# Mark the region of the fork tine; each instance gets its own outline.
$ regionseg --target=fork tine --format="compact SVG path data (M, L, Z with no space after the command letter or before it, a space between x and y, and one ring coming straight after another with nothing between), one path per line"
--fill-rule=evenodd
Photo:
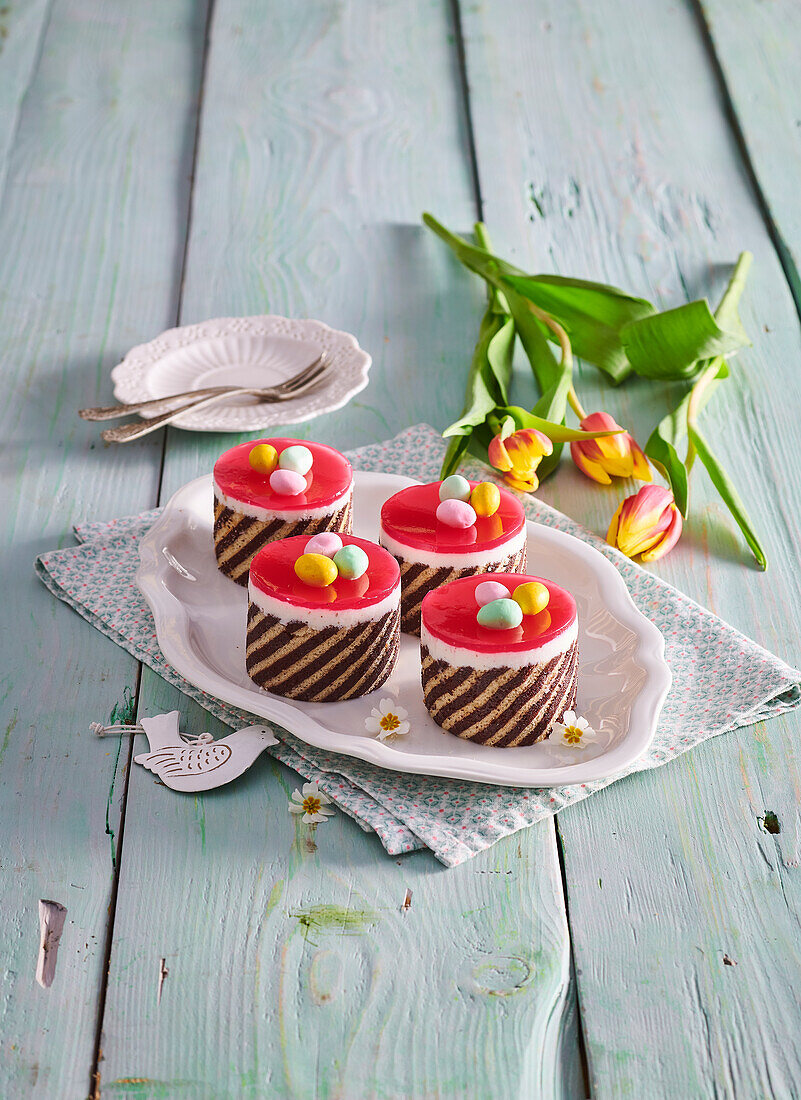
M321 352L321 355L300 372L274 387L278 391L284 391L286 387L293 387L301 384L321 366L325 361L325 354Z
M313 369L306 372L304 376L291 379L276 388L277 392L282 395L293 393L300 389L305 387L316 381L324 375L330 369L330 364L326 361L321 361L316 364Z

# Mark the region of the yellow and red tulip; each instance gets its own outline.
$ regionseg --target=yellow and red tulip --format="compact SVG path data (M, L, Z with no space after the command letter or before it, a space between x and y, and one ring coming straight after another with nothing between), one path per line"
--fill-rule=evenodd
M646 457L631 435L623 430L607 412L595 412L581 419L580 428L585 431L617 430L618 434L570 443L571 453L574 463L586 476L601 484L610 484L612 477L635 478L649 483L653 478Z
M662 557L675 545L681 535L683 521L672 494L668 489L654 485L645 485L635 494L626 498L616 510L607 533L607 542L630 558L640 555L643 561L652 561Z
M532 492L538 488L539 483L536 471L543 457L552 453L554 446L548 437L536 429L520 429L512 432L513 422L508 417L503 423L500 430L491 441L488 448L489 463L495 468L503 472L505 482L513 488L523 492Z

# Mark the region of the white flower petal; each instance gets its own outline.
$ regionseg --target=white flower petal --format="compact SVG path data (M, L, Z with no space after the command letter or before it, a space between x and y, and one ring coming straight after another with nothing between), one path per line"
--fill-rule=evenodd
M327 805L331 803L330 797L322 791L318 791L317 797L322 805Z
M394 712L398 719L402 722L408 717L408 713L406 709L402 707L396 705L394 711Z
M327 821L327 817L320 813L310 815L306 815L303 820L308 822L317 824L318 823Z
M572 710L568 710L563 714L562 719L562 723L564 726L568 726L576 724L577 717L576 712Z
M299 803L303 801L303 796L299 789L295 789L292 793L291 798L295 800L295 801Z
M410 729L410 722L406 720L401 721L398 727L394 732L396 736L402 736L408 733Z
M378 717L373 716L365 719L365 727L367 731L373 734L379 733L381 729L380 720Z
M316 781L304 783L302 789L303 797L306 797L310 795L317 796L318 792L318 785Z
M304 812L302 805L290 802L288 808L290 813L300 813Z

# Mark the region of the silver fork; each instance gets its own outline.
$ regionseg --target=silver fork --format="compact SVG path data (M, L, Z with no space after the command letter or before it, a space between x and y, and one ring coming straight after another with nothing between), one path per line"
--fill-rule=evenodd
M184 413L203 408L232 397L247 395L254 396L266 403L278 403L296 398L318 386L327 374L331 365L325 361L320 361L311 373L304 372L306 378L290 380L279 387L258 388L254 387L231 388L218 392L181 406L158 416L105 430L100 434L106 442L123 443L138 439L158 429Z
M158 413L171 410L176 402L185 399L192 402L213 395L225 395L242 388L234 386L218 386L181 392L158 398L147 399L139 402L117 404L113 406L91 407L78 410L78 416L89 421L102 421L114 419L135 413L147 412ZM280 393L287 387L303 383L319 364L326 362L324 353L298 373L277 386L267 388Z

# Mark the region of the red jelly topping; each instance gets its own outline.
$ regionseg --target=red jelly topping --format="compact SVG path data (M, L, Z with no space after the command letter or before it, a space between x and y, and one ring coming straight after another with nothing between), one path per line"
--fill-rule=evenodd
M294 572L295 561L304 553L309 536L290 537L267 544L256 554L250 568L250 581L257 590L290 605L311 609L330 607L332 611L365 609L388 597L399 586L400 574L398 563L390 553L375 543L349 535L341 535L344 546L355 545L364 550L369 560L368 569L362 577L352 580L339 577L329 586L322 588L310 586L301 581Z
M576 620L576 604L569 592L552 582L535 576L512 573L492 573L457 579L428 593L422 602L422 621L432 635L449 645L487 653L517 652L538 648L554 639ZM536 615L524 615L521 626L504 630L483 627L477 623L478 606L474 593L479 584L487 580L501 583L512 593L521 584L535 580L549 588L550 598L547 608Z
M214 465L214 480L224 495L237 501L263 509L281 511L304 510L332 505L351 486L352 470L349 462L336 450L323 444L288 438L271 438L245 442L225 452ZM307 492L292 496L275 493L270 486L270 476L253 469L249 462L250 451L258 443L271 444L279 454L288 446L303 445L311 451L313 458L312 468L306 476Z
M472 527L465 529L452 528L436 520L436 510L439 504L439 490L441 482L436 482L411 486L399 491L386 501L381 510L381 527L386 534L398 542L424 551L454 554L479 552L502 546L521 531L526 520L522 505L509 493L501 488L501 501L498 511L492 516L479 516ZM471 489L479 483L470 481Z

